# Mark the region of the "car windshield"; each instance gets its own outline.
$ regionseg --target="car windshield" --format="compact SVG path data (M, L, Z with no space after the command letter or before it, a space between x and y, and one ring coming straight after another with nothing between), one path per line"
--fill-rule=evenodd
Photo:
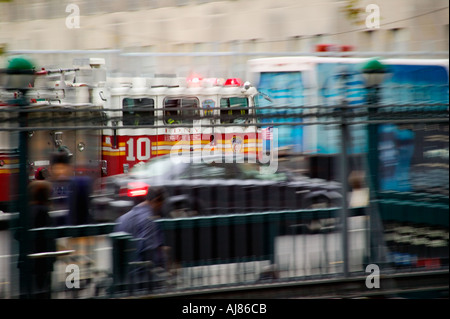
M289 181L289 176L282 172L269 169L269 165L265 165L258 162L250 162L243 158L238 161L231 161L220 156L201 158L180 157L161 156L152 159L148 162L136 164L130 171L131 176L139 178L147 178L163 176L165 180L176 179L237 179L246 180L250 179L274 181Z
M166 175L167 176L171 176L175 173L179 171L178 167L181 164L172 161L170 157L164 157L158 157L154 158L147 162L143 163L139 163L134 166L130 171L130 175L137 177L153 177Z
M273 172L268 166L269 165L265 165L258 163L238 163L237 165L242 176L241 179L256 179L260 180L281 181L287 181L288 177L285 173L277 171Z
M188 166L178 178L183 179L242 179L240 180L249 179L265 180L276 181L288 181L288 176L282 172L273 172L265 165L258 163L245 162L245 160L241 162L228 162L222 159L221 161L218 157L218 160L211 160L211 159L204 161L191 162Z

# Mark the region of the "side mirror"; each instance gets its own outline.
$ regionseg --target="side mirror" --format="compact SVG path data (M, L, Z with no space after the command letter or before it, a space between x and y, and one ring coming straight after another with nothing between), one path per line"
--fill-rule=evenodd
M270 102L273 102L273 99L271 97L264 93L260 92L257 93L260 95L265 99Z

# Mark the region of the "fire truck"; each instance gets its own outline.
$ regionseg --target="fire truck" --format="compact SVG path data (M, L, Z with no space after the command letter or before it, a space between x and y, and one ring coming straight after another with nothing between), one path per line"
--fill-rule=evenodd
M108 89L105 106L109 110L108 129L103 130L102 143L102 157L105 175L113 175L126 172L137 163L144 162L153 157L174 152L189 152L198 153L206 150L213 151L220 150L225 153L257 154L261 150L255 114L255 97L258 93L254 87L236 78L226 79L202 78L196 74L187 78L169 77L114 79L107 83Z
M237 78L224 79L216 78L203 78L196 74L183 78L170 75L150 77L107 77L104 58L75 59L72 69L39 70L26 95L27 105L24 111L27 117L28 137L28 166L29 179L34 180L37 169L49 169L51 153L60 150L67 151L72 158L75 175L90 175L100 186L100 177L125 173L135 165L155 157L173 152L184 152L221 151L226 153L257 154L262 151L262 141L255 117L255 103L258 92L250 83ZM17 92L2 90L0 97L2 111L0 116L6 130L0 130L0 183L2 187L0 194L0 210L8 211L16 199L17 187L15 183L19 169L19 145L18 132L14 127L19 127L17 108L12 102Z

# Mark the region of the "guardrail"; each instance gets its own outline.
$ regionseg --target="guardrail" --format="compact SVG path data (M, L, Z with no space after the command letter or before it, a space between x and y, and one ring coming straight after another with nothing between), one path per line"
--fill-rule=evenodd
M115 223L69 226L33 229L29 231L31 242L43 237L48 241L55 241L57 249L38 256L27 256L31 258L41 257L55 258L50 296L54 298L68 297L75 298L102 298L135 296L151 294L164 296L171 293L186 294L197 289L218 289L222 287L239 287L289 281L307 281L313 279L338 279L342 277L342 235L339 218L340 208L223 215L157 220L164 231L169 252L170 265L169 269L159 269L147 262L136 262L134 258L137 239L125 233L113 233ZM368 263L377 263L383 271L423 271L448 268L448 219L435 218L403 220L392 223L396 210L383 204L387 199L379 200L381 218L389 221L384 228L386 260L371 260L370 251L371 239L366 207L349 209L349 236L351 236L349 266L351 276L362 275ZM424 206L412 201L406 201L403 208L410 209L419 206L424 214L442 214L432 205ZM72 273L67 271L69 265L76 265L80 271L80 286L74 286L73 281L66 282ZM148 268L148 277L145 285L139 285L133 271L138 267ZM313 221L323 222L315 228ZM36 291L30 291L30 297L36 296ZM99 249L103 249L103 254L98 254ZM417 238L428 239L420 242ZM103 263L103 267L98 267L98 263Z
M169 291L189 292L193 289L208 287L213 289L225 286L239 287L263 282L292 281L303 281L313 278L340 278L347 267L350 275L364 273L367 263L376 263L384 269L421 270L448 269L448 184L443 184L441 188L447 195L425 194L402 192L377 192L369 207L348 210L345 214L352 222L347 225L347 219L341 220L341 207L328 209L260 212L220 215L158 220L166 235L172 266L167 272L157 269L150 263L134 261L136 239L127 234L113 233L114 223L46 228L30 230L27 234L31 242L37 238L56 242L56 249L47 251L42 254L28 254L26 258L57 258L58 264L51 274L55 278L50 293L53 298L68 293L73 297L113 297L152 293L161 295ZM369 124L369 138L376 138L368 155L371 169L372 183L378 183L380 150L376 126L380 124L448 123L448 103L424 107L418 105L393 107L384 105L356 106L360 108L367 107L368 118L355 118L349 123L342 120L352 118L351 112L332 111L333 118L314 122L302 122L299 114L293 114L293 121L276 123L277 126L347 124ZM74 282L66 280L72 274L65 271L72 263L83 270L84 265L89 265L87 275L80 276L85 291L93 283L94 293L81 294ZM108 254L94 260L101 263L101 258L107 258L110 262L101 269L92 269L93 260L90 256L92 248L95 252L101 249ZM148 268L148 278L144 286L138 284L132 270L140 267ZM0 271L1 288L15 284L13 267L10 272ZM46 130L48 126L24 127L18 126L1 129L5 131L25 132L31 130ZM60 129L115 128L101 124L96 125L65 127ZM12 264L20 264L14 251L9 251L2 257L7 256ZM9 231L15 228L9 226L10 222L0 219L0 230ZM373 248L382 248L381 259L374 259ZM367 221L370 215L371 222L380 217L381 222L376 229ZM430 184L424 183L419 177L421 189L426 189ZM31 287L28 293L32 297L36 292ZM369 185L374 192L380 188L375 185ZM393 138L385 138L394 145ZM348 256L343 256L343 250L348 252ZM158 126L144 125L140 128ZM369 111L377 109L375 115ZM24 272L25 279L30 275ZM325 114L316 114L319 118Z

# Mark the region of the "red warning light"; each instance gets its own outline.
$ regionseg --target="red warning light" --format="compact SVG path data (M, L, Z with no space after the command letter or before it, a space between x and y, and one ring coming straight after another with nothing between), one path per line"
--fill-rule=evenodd
M143 196L147 195L149 186L148 184L141 182L134 182L128 184L128 188L127 193L128 197L132 197Z
M243 84L242 80L239 78L230 78L226 80L224 85L227 86L242 86Z
M203 79L200 75L193 73L186 79L188 86L194 87L196 86L200 86L201 83Z

